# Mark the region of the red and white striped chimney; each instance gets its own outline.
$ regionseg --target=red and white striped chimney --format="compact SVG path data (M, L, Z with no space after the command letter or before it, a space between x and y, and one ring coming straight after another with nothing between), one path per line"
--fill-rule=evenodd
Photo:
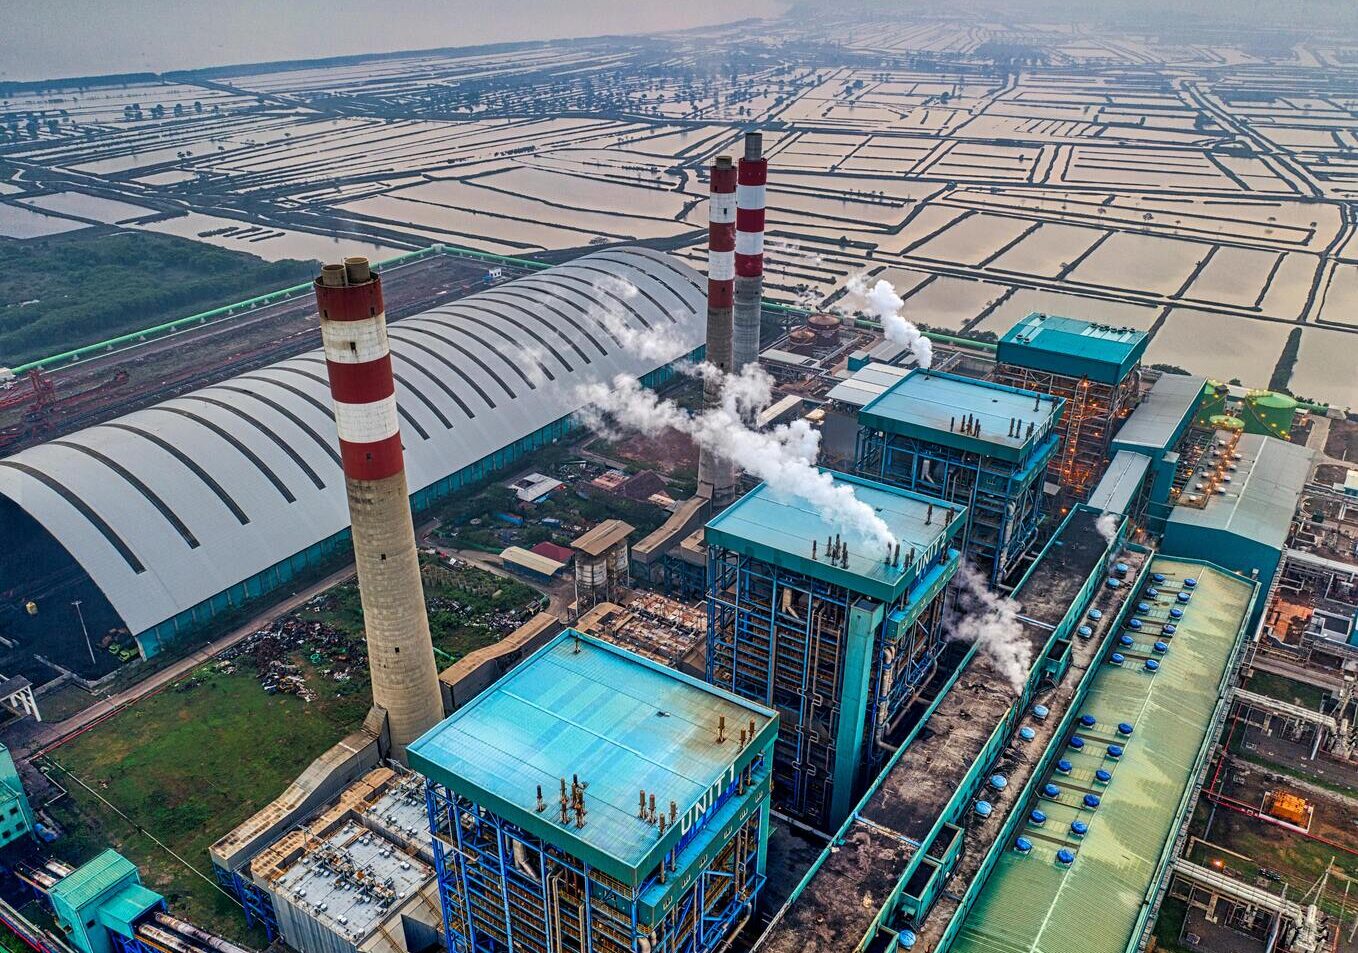
M314 284L345 478L375 705L386 711L393 756L404 760L406 746L442 719L442 703L421 581L406 478L380 278L372 272L366 258L348 258L344 264L326 264Z
M746 365L757 361L760 348L760 324L762 311L763 267L767 165L762 149L762 134L750 131L744 137L744 154L738 163L735 256L735 285L732 366L737 372Z
M737 178L736 169L729 156L719 156L710 169L708 276L708 308L706 350L706 361L725 373L732 372L732 314L735 292ZM707 450L702 450L699 459L698 493L712 501L714 508L724 507L735 497L736 473L733 463ZM704 384L706 406L717 406L721 399L721 381L710 378Z

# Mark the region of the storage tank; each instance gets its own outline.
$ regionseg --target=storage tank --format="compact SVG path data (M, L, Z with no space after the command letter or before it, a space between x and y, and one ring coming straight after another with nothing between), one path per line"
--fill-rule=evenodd
M1259 390L1249 392L1246 398L1243 415L1246 432L1271 436L1283 439L1289 439L1293 420L1299 404L1295 399L1285 394Z
M1244 430L1244 422L1239 418L1221 413L1210 418L1209 425L1215 430L1220 430L1237 433Z
M841 325L841 320L833 314L819 313L811 316L808 320L808 325L816 335L821 346L834 346L838 341L839 332Z
M1214 380L1207 380L1204 389L1204 393L1195 422L1198 426L1209 426L1212 418L1220 415L1224 415L1226 411L1226 402L1229 388L1224 383Z
M814 349L817 343L817 336L814 331L806 327L798 327L789 332L789 349L795 353L802 354L810 354Z

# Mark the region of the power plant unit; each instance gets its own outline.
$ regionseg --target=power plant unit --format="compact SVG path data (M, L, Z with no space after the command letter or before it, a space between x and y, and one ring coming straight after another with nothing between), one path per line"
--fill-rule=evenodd
M1139 362L1150 340L1144 331L1100 325L1065 317L1033 313L1018 322L998 341L996 378L997 382L1066 399L1066 411L1058 426L1061 447L1048 466L1051 478L1084 500L1110 457L1110 443L1119 423L1131 413L1139 390Z
M782 810L822 829L833 830L847 814L869 776L887 755L890 731L935 668L942 645L942 593L961 562L956 546L966 519L965 508L856 477L831 474L836 487L847 487L885 523L898 542L890 548L845 538L843 518L778 495L768 485L761 485L707 524L709 624L706 661L708 681L778 711L782 726L774 753L775 799Z
M449 953L702 953L722 947L750 911L764 882L772 745L777 732L777 714L594 638L569 629L409 747L412 766L427 777L427 809Z
M965 506L968 518L963 551L995 582L1006 577L1035 540L1043 509L1043 476L1059 442L1056 431L1065 402L1060 398L958 376L915 369L860 410L855 470L865 476Z

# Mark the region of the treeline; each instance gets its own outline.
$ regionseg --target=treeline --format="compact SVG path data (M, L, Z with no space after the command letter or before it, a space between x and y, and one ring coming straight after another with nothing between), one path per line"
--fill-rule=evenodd
M19 242L0 242L7 266L0 274L0 366L12 366L305 281L315 273L316 263L289 259L273 262L188 239L146 232L78 233Z

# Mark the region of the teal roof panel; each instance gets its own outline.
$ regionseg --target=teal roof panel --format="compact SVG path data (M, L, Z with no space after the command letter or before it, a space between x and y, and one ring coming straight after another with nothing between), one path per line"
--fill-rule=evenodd
M858 419L863 426L1015 462L1024 460L1051 435L1064 407L1064 399L989 382L940 372L915 369L861 409ZM964 421L974 420L978 428L969 433L963 431Z
M1229 484L1221 484L1224 493L1212 494L1201 508L1185 505L1175 506L1168 522L1176 526L1191 526L1224 532L1280 550L1284 548L1301 494L1310 476L1313 454L1308 448L1263 435L1242 434L1235 448L1241 457Z
M1150 340L1145 331L1096 324L1077 319L1033 312L1025 317L1001 337L997 349L997 357L1000 362L1076 377L1085 377L1105 384L1116 384L1122 381L1140 360Z
M762 560L885 602L892 602L907 591L919 575L919 569L947 547L965 523L964 507L859 477L825 470L837 487L851 488L855 497L873 509L900 542L902 553L899 565L886 565L883 551L849 537L846 524L823 514L819 509L802 500L784 497L763 483L714 518L706 526L706 543ZM839 534L850 547L847 568L825 559L826 540ZM911 548L916 552L913 564L906 556ZM817 558L811 558L813 542L817 547Z
M96 901L104 894L124 881L139 882L138 870L133 863L112 849L107 849L60 880L50 892L54 900L59 899L75 910L81 910L90 903Z
M686 829L685 818L711 803L713 788L722 788L769 744L778 730L776 713L592 637L567 630L472 701L417 740L409 749L410 764L416 770L564 850L631 884L637 885ZM560 823L559 788L575 776L586 785L584 827ZM659 805L677 804L680 820L661 838L656 827L638 817L638 792L654 795ZM755 724L755 740L741 748L738 738L752 720ZM535 809L539 785L548 806L541 813ZM720 719L725 718L725 741L717 742Z

